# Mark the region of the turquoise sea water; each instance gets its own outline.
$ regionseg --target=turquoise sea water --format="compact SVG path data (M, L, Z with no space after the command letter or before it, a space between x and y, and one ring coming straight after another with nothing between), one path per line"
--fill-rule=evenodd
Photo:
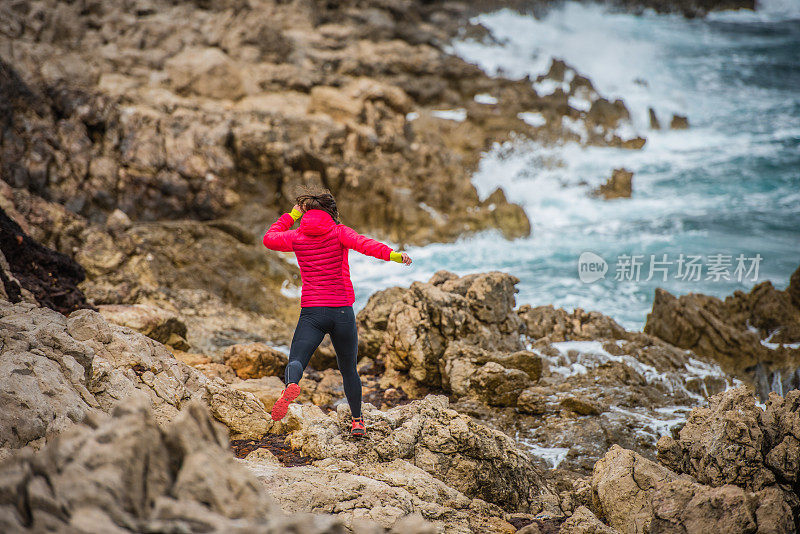
M695 292L723 296L768 279L782 289L800 262L800 1L772 0L754 13L721 12L701 21L651 13L640 16L610 13L604 7L569 3L540 20L503 10L477 18L493 32L501 44L454 43L453 51L491 73L501 71L512 78L545 73L553 57L560 58L591 79L602 96L623 98L634 116L629 130L648 137L643 151L580 147L574 144L547 148L527 141L498 146L486 154L473 181L483 197L501 185L510 199L523 205L533 224L532 237L508 242L492 231L448 244L408 249L415 262L411 269L351 254L351 268L359 309L374 290L428 278L435 270L446 269L461 274L491 270L509 271L520 279L517 303L544 304L602 311L630 328L641 328L651 307L655 287L661 286L676 294ZM634 172L634 198L606 201L589 197L588 192L622 166ZM609 263L605 279L584 284L578 277L578 257L589 250ZM664 125L675 112L689 117L690 130L650 130L647 108L653 107ZM701 256L702 271L699 280L677 278L679 257ZM626 270L624 280L616 279L626 256L642 256L639 281ZM748 269L760 254L757 281L750 275L737 281L736 260L741 254ZM719 278L707 269L717 254L731 279ZM651 255L667 264L648 281Z

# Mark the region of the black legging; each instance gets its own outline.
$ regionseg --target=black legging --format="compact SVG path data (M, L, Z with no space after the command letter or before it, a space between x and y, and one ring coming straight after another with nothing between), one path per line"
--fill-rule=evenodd
M353 417L361 417L362 385L356 369L358 342L356 322L352 306L329 307L325 306L302 307L290 350L289 361L285 373L286 384L299 382L314 352L323 340L325 333L329 334L336 353L337 363L343 379L344 389Z

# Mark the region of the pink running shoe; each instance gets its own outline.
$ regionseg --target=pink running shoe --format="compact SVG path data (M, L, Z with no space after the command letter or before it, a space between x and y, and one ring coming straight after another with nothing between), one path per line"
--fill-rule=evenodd
M286 416L289 404L296 399L299 394L301 389L299 385L295 383L290 383L285 389L280 397L273 406L271 411L272 421L280 421Z

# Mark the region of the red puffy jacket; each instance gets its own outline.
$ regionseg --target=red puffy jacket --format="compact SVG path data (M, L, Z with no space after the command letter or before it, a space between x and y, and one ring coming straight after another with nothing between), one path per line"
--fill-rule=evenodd
M359 234L347 226L335 223L326 211L313 209L303 214L299 227L294 230L289 230L295 221L289 213L283 214L267 231L263 239L264 245L271 250L295 252L300 269L302 282L301 307L318 306L348 306L354 303L354 292L350 277L348 259L348 249L353 249L363 254L389 261L392 249L384 244Z

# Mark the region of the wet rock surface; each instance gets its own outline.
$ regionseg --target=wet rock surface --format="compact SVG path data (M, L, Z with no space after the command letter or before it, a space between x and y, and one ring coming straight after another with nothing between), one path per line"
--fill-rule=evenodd
M514 278L498 272L460 277L442 270L425 283L415 282L409 289L393 288L375 295L359 314L361 327L376 326L369 336L383 341L375 362L384 362L387 369L380 380L381 387L398 389L411 398L419 398L433 389L450 394L455 409L512 436L531 453L541 467L564 469L585 475L615 442L655 460L657 440L682 424L691 409L732 384L732 380L713 362L642 333L629 332L604 315L579 309L569 312L549 306L514 308Z
M632 185L633 173L624 169L615 169L612 173L612 175L605 184L602 184L591 193L596 196L601 196L606 200L618 198L630 198L632 195Z
M688 349L715 360L727 371L753 384L764 401L772 390L780 394L800 386L797 370L800 365L800 349L796 346L800 339L800 309L793 300L795 286L791 285L784 291L776 289L767 281L757 285L748 293L738 291L722 300L705 295L693 294L676 297L661 289L657 289L652 311L648 316L644 331L677 346Z
M85 277L84 269L70 257L55 250L50 249L37 242L25 233L18 223L7 214L0 205L0 253L3 257L0 273L3 295L12 302L21 302L26 294L28 301L32 297L38 303L65 314L78 309L91 307L78 285Z

